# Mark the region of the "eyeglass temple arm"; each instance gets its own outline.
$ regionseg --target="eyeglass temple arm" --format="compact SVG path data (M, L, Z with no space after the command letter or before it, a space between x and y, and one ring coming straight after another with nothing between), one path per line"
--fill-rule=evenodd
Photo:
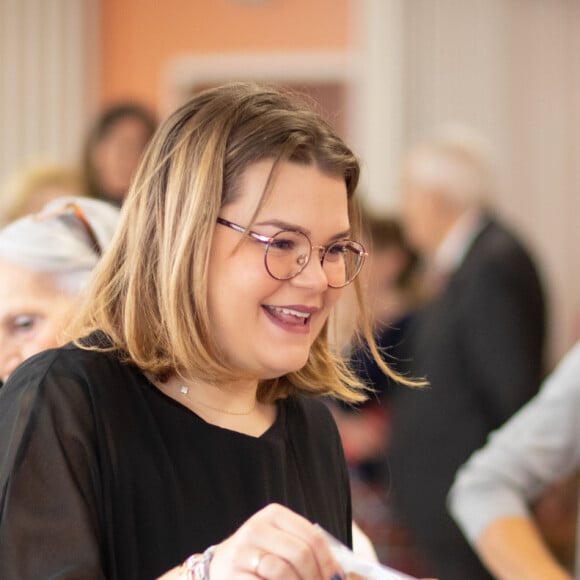
M271 242L273 238L259 234L232 222L229 221L223 218L218 217L217 222L230 228L242 234L246 234L259 241L266 244Z

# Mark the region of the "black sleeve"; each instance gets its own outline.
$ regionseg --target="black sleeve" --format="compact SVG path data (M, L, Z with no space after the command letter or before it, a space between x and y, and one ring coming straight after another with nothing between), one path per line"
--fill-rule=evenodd
M482 399L483 406L488 415L491 429L497 428L536 393L541 381L543 368L544 308L542 292L534 271L528 262L519 256L511 260L505 260L501 263L489 261L482 269L479 277L472 281L472 287L469 293L474 299L465 309L463 336L470 335L471 339L464 344L470 367L474 370L474 386Z
M349 477L341 440L336 424L327 406L322 401L305 399L302 406L305 416L305 422L297 427L297 445L303 466L307 471L307 477L314 504L310 507L320 516L313 519L343 543L352 548L352 508Z
M352 549L353 545L352 530L352 521L353 517L352 512L352 499L350 485L350 481L341 440L336 425L334 426L335 434L335 443L337 451L337 461L339 462L342 482L342 487L345 491L345 522L346 529L345 534L347 546Z
M341 491L342 500L338 504L342 506L344 517L344 535L341 539L348 547L352 548L352 506L350 485L350 481L341 438L335 421L327 407L322 404L328 423L328 428L329 438L332 442L332 446L334 453L334 462L336 466L337 474L338 486Z
M0 576L3 580L51 578L68 579L100 579L106 576L101 564L97 500L99 493L96 452L92 437L94 432L90 398L78 381L54 369L54 354L44 353L23 364L10 378L0 392Z

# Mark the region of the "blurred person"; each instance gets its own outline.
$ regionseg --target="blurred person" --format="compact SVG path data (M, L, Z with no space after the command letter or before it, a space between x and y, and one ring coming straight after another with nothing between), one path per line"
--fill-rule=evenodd
M572 580L573 576L555 557L547 545L531 506L552 485L580 469L580 342L578 342L544 383L540 392L500 429L492 434L484 448L476 452L460 470L449 496L449 508L464 532L494 576L502 580ZM577 570L580 555L576 549ZM574 504L571 511L576 511Z
M43 162L24 166L9 177L3 185L0 195L0 227L26 215L40 211L50 200L66 196L80 196L82 192L81 178L77 170L68 166L60 164Z
M386 456L389 436L389 391L393 386L372 357L365 344L355 340L348 348L351 367L373 390L369 399L360 405L332 405L345 451L352 488L354 518L372 540L380 561L413 575L420 574L420 567L415 563L416 558L406 540L404 530L394 519L388 500L389 478ZM376 216L365 210L362 218L364 243L369 249L369 263L363 274L364 300L371 316L376 343L386 355L392 367L396 368L412 313L421 302L421 274L417 255L407 241L399 220L393 216Z
M65 197L49 202L42 211L23 217L0 230L0 380L4 382L20 363L34 354L55 346L65 338L63 332L78 305L79 296L99 258L101 251L109 245L117 225L119 211L107 203L80 197Z
M406 329L411 321L413 314L424 300L422 270L416 250L411 246L400 221L396 216L378 217L367 213L363 218L363 239L370 249L369 264L364 275L365 302L369 310L377 343L388 355L393 364L397 364ZM388 379L376 365L374 359L369 354L364 345L360 345L355 341L352 345L351 357L363 379L373 385L376 393L378 388L381 394L386 394Z
M137 103L128 102L115 104L105 109L98 118L90 130L85 144L82 165L85 193L91 197L108 201L120 206L125 198L131 181L144 150L154 133L157 125L155 117L149 110Z
M392 477L393 501L399 515L426 563L428 573L446 580L485 579L490 577L447 512L445 502L456 471L475 450L483 445L489 432L497 428L536 393L544 371L545 308L543 289L536 267L524 246L488 209L487 200L494 184L489 158L480 138L466 128L446 129L411 150L404 161L402 175L404 225L410 240L426 261L426 277L434 285L430 301L418 311L408 331L405 346L408 373L427 378L431 388L423 392L394 389L390 400L391 426L389 461Z
M367 216L363 217L363 237L365 245L371 248L368 267L363 275L364 298L372 323L376 343L387 355L393 366L397 364L397 354L412 312L418 303L420 293L417 255L408 245L399 222L395 218ZM365 465L369 468L373 458L383 463L386 441L386 407L382 404L388 385L388 379L377 365L364 342L360 343L355 336L347 348L352 369L372 388L372 396L361 405L356 407L357 412L340 415L339 427L343 432L343 441L347 458L353 468L366 470ZM354 302L350 301L347 307L354 312ZM348 412L350 406L343 409Z
M164 121L143 158L124 206L118 234L97 268L79 316L75 342L35 356L13 373L0 393L0 577L5 578L71 577L140 579L157 577L198 579L271 579L338 580L345 577L320 526L349 546L352 526L348 478L339 436L328 409L316 397L330 395L353 403L364 398L361 384L327 342L327 318L345 286L355 282L367 255L357 238L355 192L359 174L358 160L330 126L292 95L251 83L235 83L200 93ZM374 344L367 325L368 344Z

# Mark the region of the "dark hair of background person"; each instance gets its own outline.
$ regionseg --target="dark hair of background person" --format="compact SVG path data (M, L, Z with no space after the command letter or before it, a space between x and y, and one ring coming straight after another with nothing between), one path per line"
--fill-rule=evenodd
M410 283L412 278L416 275L419 264L419 257L416 251L410 245L404 234L400 221L391 217L379 217L365 212L362 219L363 227L363 233L366 239L370 241L372 251L379 252L387 248L394 247L399 248L404 254L406 259L400 271L393 281L396 288L403 289Z
M121 194L107 190L95 162L96 150L113 132L123 122L128 120L136 121L141 124L143 130L142 137L141 149L135 157L133 172L136 168L141 155L157 128L157 120L153 112L137 102L119 102L103 110L89 131L84 146L81 166L86 196L113 202L119 205L123 202L126 191Z

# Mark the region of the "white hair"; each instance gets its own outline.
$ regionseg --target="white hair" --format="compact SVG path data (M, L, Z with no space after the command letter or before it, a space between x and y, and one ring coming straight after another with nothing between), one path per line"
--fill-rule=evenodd
M494 187L493 180L493 164L489 146L479 134L467 127L459 125L446 125L435 131L433 137L420 143L411 150L407 158L407 172L415 184L426 190L436 191L457 204L463 206L483 205Z
M39 214L30 214L13 222L0 230L0 258L37 273L51 275L59 287L73 295L78 294L83 288L100 257L87 230L68 204L75 204L82 212L92 230L97 242L103 251L109 246L117 227L120 210L109 203L90 198L67 196L50 201Z

